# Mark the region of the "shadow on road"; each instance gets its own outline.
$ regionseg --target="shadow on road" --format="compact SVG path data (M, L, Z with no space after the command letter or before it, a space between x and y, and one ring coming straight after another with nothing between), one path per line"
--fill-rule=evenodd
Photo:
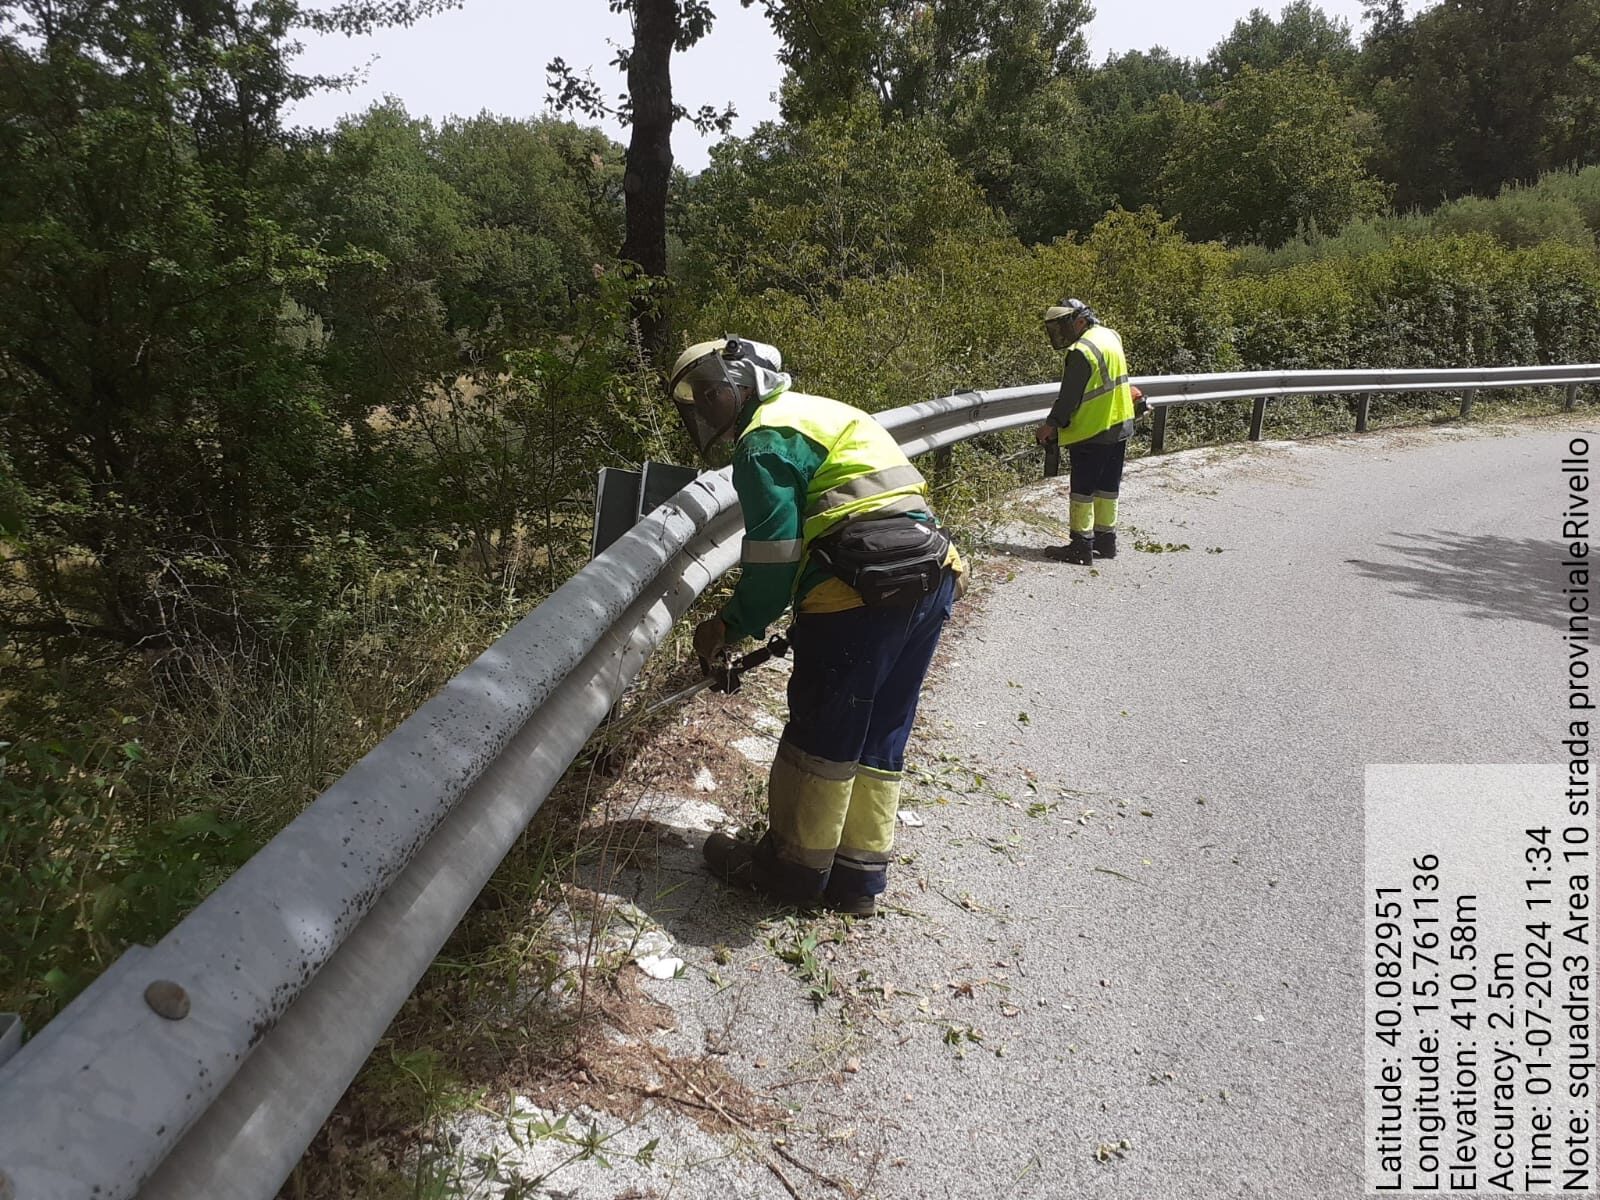
M1481 619L1516 619L1565 629L1567 616L1561 602L1561 549L1557 543L1541 539L1467 535L1437 530L1430 534L1395 533L1378 547L1399 557L1400 561L1346 560L1368 577L1389 586L1405 597L1453 603L1469 616Z
M631 818L601 824L588 831L587 845L575 871L576 881L583 886L630 901L671 935L674 942L703 949L716 946L740 947L753 942L762 920L779 908L750 894L710 879L699 848L707 833L651 819Z
M1049 546L1026 545L1012 542L995 541L984 543L983 548L984 553L997 556L1006 556L1034 561L1055 563L1059 565L1059 560L1050 557L1048 552L1051 546L1061 543L1053 543Z

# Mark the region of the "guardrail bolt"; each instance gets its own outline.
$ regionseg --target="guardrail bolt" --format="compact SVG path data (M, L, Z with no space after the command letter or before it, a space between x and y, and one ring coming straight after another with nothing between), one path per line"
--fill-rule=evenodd
M145 989L144 998L151 1009L165 1019L175 1021L184 1019L190 1011L190 1001L184 989L178 984L169 980L156 980ZM4 1192L0 1190L0 1200L6 1200Z

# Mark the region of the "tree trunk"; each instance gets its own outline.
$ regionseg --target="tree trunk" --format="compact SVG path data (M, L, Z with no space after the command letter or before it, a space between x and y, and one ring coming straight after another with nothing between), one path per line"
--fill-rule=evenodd
M636 0L634 41L628 67L628 84L632 110L632 126L624 179L626 234L620 257L637 265L645 275L663 279L666 273L666 207L672 165L671 132L674 119L669 62L678 31L679 13L677 0ZM653 299L634 305L645 352L655 358L664 347L667 331Z

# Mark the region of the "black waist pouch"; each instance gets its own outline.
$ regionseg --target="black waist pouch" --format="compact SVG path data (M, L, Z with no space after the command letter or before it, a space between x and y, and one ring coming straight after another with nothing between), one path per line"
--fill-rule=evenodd
M857 590L868 607L910 606L939 587L950 543L949 538L929 521L921 521L902 515L877 519L865 518L851 521L812 543L809 552L838 578Z

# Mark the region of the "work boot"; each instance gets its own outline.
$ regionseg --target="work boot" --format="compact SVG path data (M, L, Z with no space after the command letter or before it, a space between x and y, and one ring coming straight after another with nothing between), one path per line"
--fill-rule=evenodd
M868 895L836 896L825 891L822 900L823 907L833 912L860 918L870 918L875 916L877 911L876 896Z
M761 884L757 867L757 843L738 839L721 832L712 832L703 845L703 855L712 874L724 882L766 896L766 890Z
M875 882L881 887L881 878L874 878L863 872L842 866L836 861L820 900L822 907L830 911L857 917L871 917L876 915L876 893L861 890Z
M819 891L824 884L820 873L800 873L815 876L816 891L810 891L806 883L789 877L792 871L777 863L769 841L754 842L736 838L722 832L712 832L703 844L703 855L712 874L724 882L755 894L772 903L813 909L824 903Z
M1093 545L1093 553L1095 557L1107 559L1115 559L1117 551L1116 530L1097 530L1094 536Z
M1051 547L1046 552L1047 556L1058 561L1080 565L1092 565L1094 554L1094 542L1092 537L1072 533L1068 545Z

